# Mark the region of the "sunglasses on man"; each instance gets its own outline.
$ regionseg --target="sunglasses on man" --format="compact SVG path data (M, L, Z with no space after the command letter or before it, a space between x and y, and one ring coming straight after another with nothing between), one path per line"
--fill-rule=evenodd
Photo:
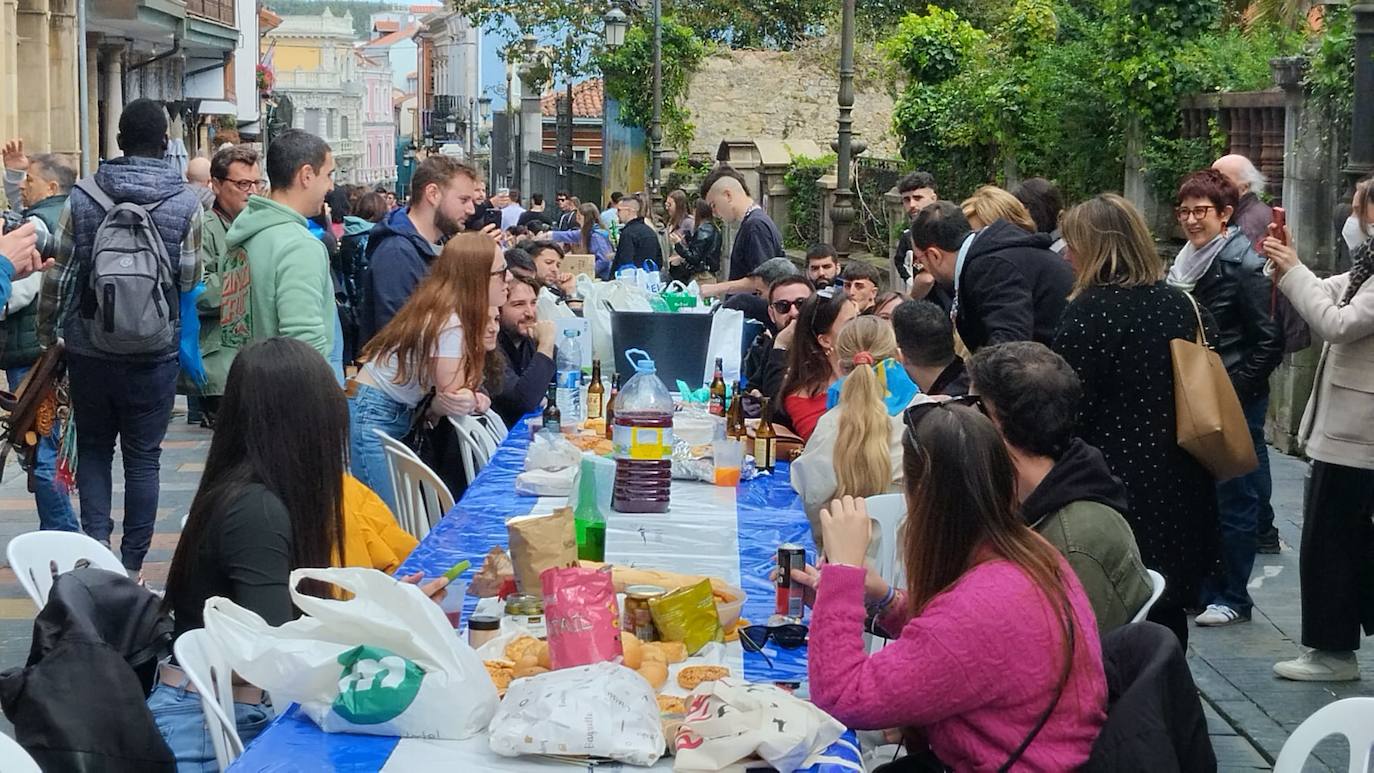
M802 298L803 299L789 300L784 299L771 302L771 308L780 315L786 315L794 308L798 308L808 299Z

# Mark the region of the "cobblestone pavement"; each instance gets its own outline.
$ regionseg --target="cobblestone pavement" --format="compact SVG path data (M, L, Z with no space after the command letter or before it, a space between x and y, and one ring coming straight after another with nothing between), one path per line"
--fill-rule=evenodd
M1285 738L1306 716L1335 698L1374 693L1365 682L1330 685L1290 683L1275 678L1270 670L1274 661L1296 655L1300 630L1296 547L1300 536L1302 487L1308 465L1299 460L1273 453L1274 504L1285 545L1282 554L1259 556L1251 585L1256 607L1252 622L1219 629L1193 629L1188 659L1203 695L1212 739L1222 771L1269 770ZM184 404L180 399L164 447L157 529L144 571L150 584L161 588L174 550L182 515L187 512L209 447L210 431L186 425ZM27 655L34 609L5 562L0 569L0 670L23 664ZM0 487L0 555L11 537L37 527L32 497L25 491L22 473L11 459ZM1330 741L1318 748L1318 758L1308 765L1310 770L1344 769L1347 754L1342 742ZM1365 671L1374 680L1374 648L1365 648L1360 658ZM115 502L119 506L124 486L117 482ZM10 733L9 723L0 717L0 729ZM117 456L115 480L123 479ZM116 509L115 519L118 524L123 511Z

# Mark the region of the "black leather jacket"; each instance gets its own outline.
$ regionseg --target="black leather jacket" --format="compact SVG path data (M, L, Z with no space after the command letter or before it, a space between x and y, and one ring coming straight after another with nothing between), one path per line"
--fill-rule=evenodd
M1262 274L1264 261L1252 248L1248 237L1238 229L1233 229L1211 266L1198 282L1193 293L1201 306L1211 313L1219 333L1212 343L1226 366L1240 399L1244 403L1268 394L1268 377L1282 360L1284 339L1281 325L1271 316L1272 282Z
M683 258L683 262L677 265L670 265L669 270L672 278L687 281L697 274L705 272L715 273L719 271L722 246L722 237L719 229L711 222L707 221L696 226L689 239L678 242L674 247L675 254Z

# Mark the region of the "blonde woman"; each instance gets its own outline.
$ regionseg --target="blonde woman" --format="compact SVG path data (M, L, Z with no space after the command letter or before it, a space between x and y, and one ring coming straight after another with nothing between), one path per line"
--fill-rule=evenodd
M978 231L992 224L998 220L1005 220L1023 229L1028 233L1037 233L1037 226L1024 204L1009 192L996 186L986 185L981 187L971 196L962 202L961 208L972 229Z
M890 324L874 316L856 318L840 331L835 346L842 378L831 390L832 406L820 419L804 451L790 466L792 487L801 495L813 527L813 535L820 539L818 514L821 507L836 497L851 496L858 498L902 490L902 412L919 392L898 361L897 344Z

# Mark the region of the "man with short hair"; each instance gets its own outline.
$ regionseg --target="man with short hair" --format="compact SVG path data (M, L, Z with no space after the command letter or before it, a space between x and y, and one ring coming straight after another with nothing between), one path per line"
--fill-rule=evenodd
M855 304L861 314L869 312L873 307L877 297L882 273L874 266L860 260L851 260L845 267L842 273L843 284L846 294Z
M364 272L360 292L362 299L359 327L360 345L369 340L389 322L410 297L415 288L427 274L444 241L462 229L466 220L473 214L477 176L474 170L449 156L433 155L421 162L412 176L408 207L395 209L370 232L366 254L368 267Z
M189 160L186 169L186 179L188 187L197 195L203 206L208 211L213 204L215 196L210 184L211 176L211 160L204 157L198 156Z
M544 196L538 192L530 195L530 208L520 215L517 225L535 229L534 221L538 221L543 224L543 230L547 230L553 227L553 219L549 213L545 211Z
M328 144L318 137L294 128L274 137L267 151L266 168L271 187L269 196L252 195L226 233L227 253L221 265L221 343L235 354L250 342L276 336L296 338L315 348L327 362L332 359L336 339L341 333L326 247L307 227L306 219L319 213L333 185L334 160ZM343 371L337 365L334 372L342 387Z
M922 209L938 200L935 178L930 173L922 171L913 171L899 179L896 187L899 194L908 225L903 231L893 255L893 262L900 278L909 282L912 278L912 249L909 224ZM920 290L913 286L913 296L922 296L934 283L928 276L921 280L918 273L918 283L924 285Z
M716 216L728 222L738 224L731 251L729 277L733 280L746 277L765 261L784 254L780 231L770 218L750 195L742 175L727 164L719 164L710 172L701 185L701 195L706 198Z
M619 239L611 268L612 275L623 266L628 265L642 267L646 261L651 260L657 265L662 266L662 250L658 234L645 221L642 209L643 203L638 196L622 197L617 207L617 216L621 225Z
M261 169L258 151L246 145L231 145L216 153L210 164L210 184L215 197L210 211L203 220L202 243L203 280L206 289L197 299L196 304L200 320L200 349L207 381L190 394L199 394L203 425L213 427L219 399L223 395L229 368L237 350L222 347L220 322L223 285L222 264L228 252L227 234L232 222L246 209L250 196L260 192Z
M59 327L65 343L72 409L81 422L77 440L77 480L82 528L90 536L108 546L112 530L112 471L115 442L120 441L124 468L125 498L121 562L132 574L140 571L151 542L158 504L161 447L171 416L178 373L179 293L192 290L199 277L202 206L178 172L164 161L169 121L162 105L142 97L126 104L119 118L117 143L125 155L102 163L94 175L74 186L54 233L61 245L56 265L43 276L38 321L38 340L45 347L55 344ZM154 343L134 349L121 334L141 333L152 304L150 297L99 297L91 279L113 262L110 251L132 239L145 247L144 228L118 230L104 223L110 211L125 203L141 207L155 230L158 270L172 281L163 296L167 326ZM110 329L103 320L112 318L132 321L133 329ZM113 216L127 222L136 214L127 207ZM142 263L147 252L122 259Z
M836 251L831 245L824 243L817 243L810 247L806 255L808 277L815 287L822 288L830 286L839 274L839 268Z
M561 190L556 193L555 201L559 213L554 230L561 231L573 230L577 229L576 217L577 201L565 190Z
M939 285L953 292L953 317L961 339L972 353L984 346L1019 340L1033 340L1050 345L1057 331L1074 279L1071 266L1049 249L1049 235L1031 234L1002 219L974 234L959 205L941 200L922 209L912 223L911 237L917 259L928 269Z
M908 375L925 395L961 396L969 392L969 379L963 359L956 354L954 348L954 331L948 313L930 301L904 301L893 312L891 321L901 361Z
M1259 198L1266 184L1266 178L1247 157L1237 154L1228 154L1216 160L1211 166L1234 184L1240 195L1228 224L1239 228L1250 241L1257 252L1267 234L1268 227L1272 221L1272 208Z
M778 344L781 333L787 331L789 341L801 304L815 293L815 287L807 277L796 274L780 278L772 282L767 292L768 322L752 343L742 365L742 373L749 389L758 389L764 396L777 397L787 366L787 343Z
M504 189L503 203L499 207L502 213L502 219L501 226L502 230L509 230L519 225L520 217L527 211L521 205L520 191L514 188Z
M1100 635L1129 622L1152 595L1152 583L1125 515L1128 505L1127 490L1112 474L1101 452L1073 435L1083 389L1076 373L1062 357L1040 343L1021 341L985 347L971 358L972 391L981 398L982 408L1000 432L1015 468L1017 497L1023 521L1061 552L1078 577L1094 611Z
M505 357L505 366L498 393L492 395L492 407L508 426L514 426L515 421L537 408L544 397L555 373L555 325L552 320L538 320L537 299L541 284L537 279L516 277L509 282L507 303L501 307L498 342Z
M504 253L507 263L508 269L515 278L533 278L537 280L538 271L530 252L523 246L516 245L505 249ZM521 243L528 245L528 241Z
M615 227L618 223L618 206L624 194L619 191L615 191L610 194L609 205L601 212L600 217L602 225L607 231L614 232Z

